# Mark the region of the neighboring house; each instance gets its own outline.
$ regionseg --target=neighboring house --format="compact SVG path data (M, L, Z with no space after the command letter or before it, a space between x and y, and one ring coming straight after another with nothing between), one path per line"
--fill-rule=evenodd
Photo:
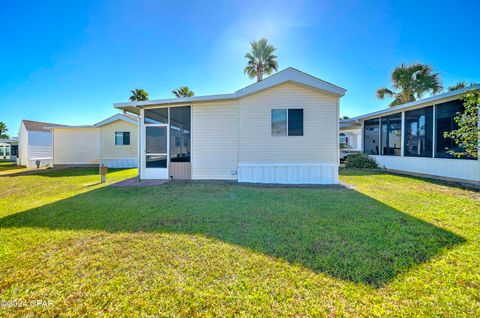
M480 89L479 85L441 94L409 103L389 108L347 120L341 122L341 132L361 128L363 133L362 151L375 159L381 167L392 170L472 182L480 183L480 161L469 158L457 158L449 153L449 149L458 148L452 139L444 137L444 132L448 132L459 128L454 119L458 111L463 111L463 102L459 97L468 89Z
M138 117L130 114L117 114L93 125L78 126L52 127L53 139L53 162L54 166L96 166L103 164L113 168L122 168L137 167L138 149L137 137L138 127Z
M37 160L41 166L48 166L52 164L52 134L48 127L59 127L63 125L26 120L22 120L19 131L18 148L19 156L17 160L18 164L30 168L36 167Z
M252 85L230 94L156 100L114 104L115 107L141 116L139 134L140 139L139 174L141 179L208 179L237 180L241 182L298 184L338 184L339 148L338 144L339 124L339 100L347 90L292 68L288 68Z
M362 130L359 124L353 125L347 120L340 120L340 132L339 136L340 150L340 159L342 160L346 158L349 154L361 152L362 150Z
M18 137L12 137L14 138L6 139L0 139L0 160L11 161L16 161L18 154Z

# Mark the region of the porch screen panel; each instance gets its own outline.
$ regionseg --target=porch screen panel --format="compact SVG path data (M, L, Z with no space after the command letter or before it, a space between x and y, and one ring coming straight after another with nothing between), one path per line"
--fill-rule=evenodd
M181 107L170 107L170 162L191 162L191 106L183 106Z
M401 127L402 117L401 113L381 118L381 154L386 155L401 156Z
M146 127L146 154L167 154L167 127L161 126L163 127L157 127L154 126L150 127Z
M404 155L414 157L432 157L433 147L433 107L432 106L405 112L405 137Z
M379 131L380 131L379 122L380 122L378 118L373 119L364 121L364 153L371 155L378 155L380 150Z
M157 108L155 109L146 109L144 112L144 123L147 124L168 124L168 108Z
M457 113L462 113L464 110L463 101L458 100L448 102L439 104L436 105L436 139L436 150L435 157L440 158L459 158L449 152L451 150L458 152L462 152L462 147L458 146L453 139L444 137L444 132L450 132L459 128L459 127L454 118L456 117ZM461 156L460 159L472 159L471 157L465 156Z

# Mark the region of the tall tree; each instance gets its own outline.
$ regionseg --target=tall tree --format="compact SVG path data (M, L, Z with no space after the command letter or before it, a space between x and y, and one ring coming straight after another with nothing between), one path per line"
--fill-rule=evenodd
M464 102L464 110L461 114L459 111L454 119L458 125L458 129L444 133L444 138L452 138L457 146L458 145L460 150L449 150L449 152L457 157L466 157L478 158L480 149L479 138L479 132L480 128L479 124L480 92L479 90L469 90L463 94L462 98Z
M9 135L7 134L8 130L7 126L4 122L0 122L0 139L9 139Z
M133 89L135 90L131 90L132 95L129 99L131 100L129 101L145 101L149 99L149 96L147 92L143 89Z
M262 38L258 42L256 41L250 43L251 47L251 51L244 56L247 60L247 65L244 70L244 73L248 75L252 79L256 77L258 82L263 79L264 74L271 75L274 71L278 71L278 66L277 57L274 53L276 48L271 45L269 45L266 39Z
M464 88L469 85L466 82L462 81L454 85L448 87L448 91L452 91Z
M174 94L177 98L186 97L190 97L194 96L194 92L190 90L188 86L180 86L180 87L173 90L172 89L172 94Z
M440 93L443 88L440 81L439 73L434 73L431 65L417 64L406 65L408 64L402 64L394 69L391 76L393 90L385 87L378 89L376 93L378 99L382 99L389 97L394 99L390 104L390 106L394 106L414 101L423 97L425 93L435 94Z

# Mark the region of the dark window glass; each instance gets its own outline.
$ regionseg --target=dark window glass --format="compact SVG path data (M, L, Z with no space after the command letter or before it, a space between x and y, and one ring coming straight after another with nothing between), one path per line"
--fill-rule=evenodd
M167 156L165 155L147 155L146 158L146 168L167 168Z
M444 137L444 132L450 132L454 130L458 129L458 125L454 119L459 111L461 114L464 110L463 101L459 100L452 101L436 105L436 150L435 157L444 158L458 158L448 152L451 150L460 152L463 150L457 145L453 139ZM468 157L464 157L461 159L471 159Z
M161 127L146 127L146 154L167 154L167 127L163 126Z
M382 131L381 140L381 154L386 155L401 156L401 121L402 123L401 113L381 118L381 133Z
M144 123L147 124L167 124L168 122L168 108L159 108L155 109L148 109L144 111Z
M379 155L379 118L364 121L364 153L371 155Z
M424 157L431 157L433 150L433 106L405 112L405 139L404 154L405 156Z
M123 132L123 145L130 145L130 132Z
M191 106L184 106L180 107L170 107L170 114L171 117L170 122L170 162L190 162L191 154L190 140L191 138L191 129L190 125L191 121Z
M288 135L291 136L303 136L303 109L288 109Z
M12 145L11 148L11 155L13 156L17 156L18 152L18 146L16 145Z
M272 109L271 118L271 132L272 136L286 136L287 134L287 110L285 109Z

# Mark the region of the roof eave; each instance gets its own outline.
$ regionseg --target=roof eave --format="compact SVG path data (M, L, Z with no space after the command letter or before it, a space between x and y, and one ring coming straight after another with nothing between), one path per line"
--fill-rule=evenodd
M407 109L420 107L434 104L439 101L449 99L454 99L460 95L470 90L476 90L480 89L480 85L476 84L461 89L432 96L412 102L396 106L359 116L349 119L352 120L363 120L393 113L403 110Z
M196 103L238 99L258 92L270 88L286 83L292 82L316 90L318 90L326 94L341 97L345 95L346 90L340 87L290 67L275 74L259 82L250 85L230 94L225 94L189 97L183 98L161 99L156 100L116 103L114 104L114 108L120 109L137 115L140 113L139 108L145 108L158 106L179 105L188 105Z

